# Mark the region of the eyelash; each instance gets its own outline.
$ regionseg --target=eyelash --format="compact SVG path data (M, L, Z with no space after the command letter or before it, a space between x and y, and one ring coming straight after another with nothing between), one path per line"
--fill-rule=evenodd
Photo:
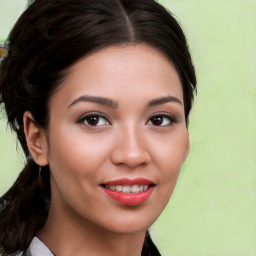
M155 118L159 118L159 117L163 119L166 119L164 118L168 119L168 122L170 123L163 125L158 125L150 124L150 125L158 127L168 127L174 124L175 123L177 123L177 120L175 116L169 114L163 113L159 113L152 115L148 121L147 122L147 123L150 122L152 123L152 119Z
M106 124L101 125L95 124L97 125L92 125L88 123L88 120L91 116L91 118L95 117L99 119L101 118L105 119L105 120L107 124L111 124L111 122L110 122L108 117L102 113L90 113L88 114L87 114L80 118L77 122L78 123L80 123L86 125L86 126L95 128L100 127L105 125ZM87 119L87 125L85 122Z
M77 122L85 125L89 127L97 128L103 126L111 124L111 123L109 120L108 116L105 115L101 113L89 113L80 118ZM148 125L159 127L167 127L172 125L175 123L177 123L177 120L175 116L168 114L164 113L158 113L151 116L146 123L152 123ZM105 124L99 125L98 124L98 123L94 125L88 123L88 119L91 117L92 118L97 118L96 122L100 120L101 118L105 119ZM154 118L161 118L164 123L163 119L168 119L168 124L167 124L161 125L163 124L158 125L154 125L152 122L153 117ZM87 120L87 123L84 122ZM161 120L160 121L161 123Z

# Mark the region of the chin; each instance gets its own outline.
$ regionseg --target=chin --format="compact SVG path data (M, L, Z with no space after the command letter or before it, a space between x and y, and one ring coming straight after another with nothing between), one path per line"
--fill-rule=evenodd
M152 226L152 225L157 219L161 213L161 211L154 214L153 214L148 211L149 212L143 213L134 213L134 211L131 215L131 212L125 214L125 213L119 215L120 217L110 220L106 226L106 230L107 229L115 233L124 234L124 235L133 234L144 232Z

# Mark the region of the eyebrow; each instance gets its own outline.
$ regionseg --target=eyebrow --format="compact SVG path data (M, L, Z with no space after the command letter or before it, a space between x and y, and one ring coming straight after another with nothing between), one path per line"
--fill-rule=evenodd
M69 108L75 104L79 102L91 102L96 103L107 106L114 108L117 108L118 105L117 102L114 101L108 98L103 97L89 96L84 95L74 100L68 107Z
M150 107L162 104L169 102L174 102L178 103L182 105L182 101L179 99L173 96L165 96L167 97L162 97L155 99L151 100L148 104L147 106Z
M89 96L83 95L73 101L68 107L69 108L79 102L91 102L96 103L114 108L116 109L118 106L117 102L105 97ZM162 97L151 100L147 105L147 107L150 107L162 104L169 102L174 102L178 103L182 105L182 101L177 98L173 96L165 96L167 97Z

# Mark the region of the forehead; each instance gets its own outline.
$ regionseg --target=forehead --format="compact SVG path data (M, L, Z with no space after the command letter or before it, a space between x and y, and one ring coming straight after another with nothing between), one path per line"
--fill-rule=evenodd
M61 85L60 88L51 100L58 100L57 97L64 97L66 102L70 102L71 100L84 94L89 95L106 97L123 98L127 98L131 97L135 100L143 100L141 99L149 100L155 97L163 97L169 95L175 96L183 102L183 97L182 88L178 74L173 65L163 53L156 49L146 44L136 44L138 45L114 46L102 49L84 58L71 67L66 78Z

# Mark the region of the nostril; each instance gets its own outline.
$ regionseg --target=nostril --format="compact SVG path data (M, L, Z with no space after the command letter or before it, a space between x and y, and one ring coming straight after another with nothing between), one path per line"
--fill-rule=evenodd
M127 166L131 168L135 168L139 166L143 166L148 164L151 160L148 150L147 145L149 145L145 143L145 139L142 134L140 135L137 130L137 129L133 127L127 126L122 131L122 136L118 137L118 140L117 140L115 145L112 150L111 155L111 160L113 164L120 166Z
M119 150L118 152L116 149L116 151L112 153L111 160L113 164L120 166L127 166L131 168L135 168L140 166L144 166L148 164L151 160L150 156L146 151L142 152L143 151L131 154L127 153L124 151Z

